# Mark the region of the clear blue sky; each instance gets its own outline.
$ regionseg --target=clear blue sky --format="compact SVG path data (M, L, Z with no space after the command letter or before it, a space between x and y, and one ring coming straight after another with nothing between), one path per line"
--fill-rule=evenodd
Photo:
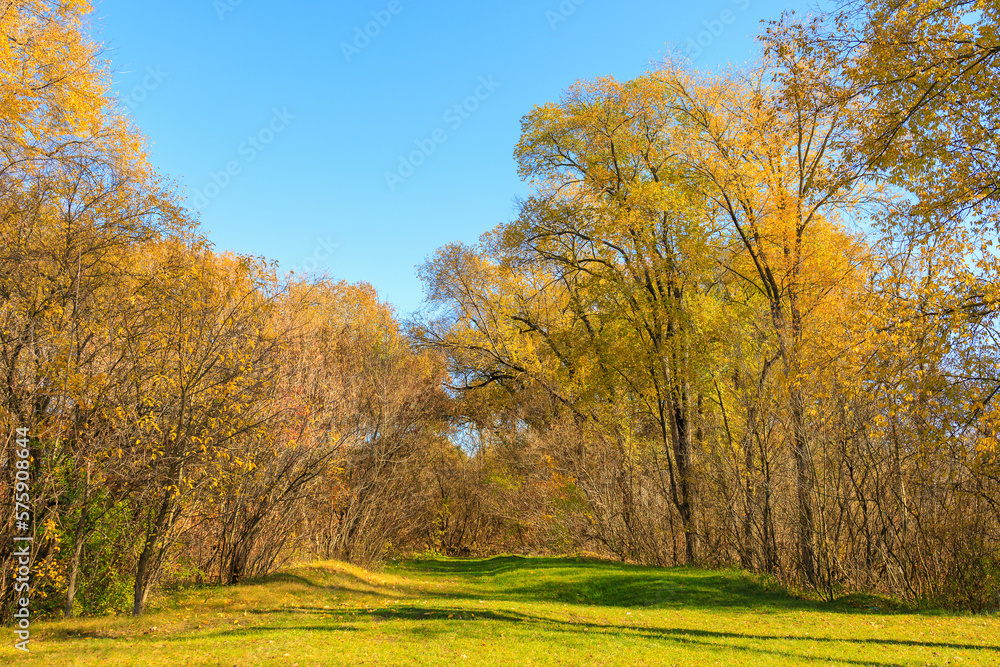
M640 74L670 51L684 53L700 40L697 65L708 69L753 59L760 21L806 5L798 0L713 0L674 3L643 0L512 0L488 3L386 1L336 2L313 0L98 0L94 20L95 37L104 43L115 72L115 89L151 142L152 161L159 170L180 182L216 247L278 260L282 268L315 268L339 279L369 282L405 316L420 305L423 293L414 269L439 246L452 241L474 242L482 232L514 217L514 199L525 194L512 157L521 118L537 104L553 101L575 80L605 75L626 79Z

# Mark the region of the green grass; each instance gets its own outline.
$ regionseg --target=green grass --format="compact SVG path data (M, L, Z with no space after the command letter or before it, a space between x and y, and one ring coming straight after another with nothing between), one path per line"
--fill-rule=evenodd
M1000 617L894 611L878 600L859 597L831 604L789 597L775 586L736 571L712 571L689 568L656 569L586 559L500 557L488 559L427 559L400 562L375 573L339 563L306 564L242 586L188 589L165 598L145 617L64 620L33 623L30 655L13 650L13 635L0 646L0 662L7 664L72 665L291 665L810 665L1000 665Z

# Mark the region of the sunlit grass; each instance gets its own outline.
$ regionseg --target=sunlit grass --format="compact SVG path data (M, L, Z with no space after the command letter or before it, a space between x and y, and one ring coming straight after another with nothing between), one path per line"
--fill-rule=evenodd
M428 559L391 564L377 573L333 562L299 566L242 586L187 589L164 598L145 617L64 620L34 624L30 655L13 650L13 634L0 650L0 661L13 664L80 665L467 665L1000 665L1000 617L890 611L879 600L858 598L831 604L789 597L774 585L739 572L686 568L656 569L586 559L499 557L490 559Z

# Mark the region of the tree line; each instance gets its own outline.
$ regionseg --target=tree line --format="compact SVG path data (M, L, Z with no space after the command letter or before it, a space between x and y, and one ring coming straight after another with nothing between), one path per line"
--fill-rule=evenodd
M425 347L446 352L451 376L481 410L472 422L495 447L527 438L573 488L572 544L644 563L739 565L829 597L860 590L975 609L1000 603L1000 504L997 449L997 155L997 3L873 1L844 3L832 14L804 21L789 14L766 26L758 65L708 74L671 59L632 80L596 79L571 86L560 101L538 106L524 118L515 158L532 187L515 220L486 233L477 245L446 245L421 268L432 308L413 331Z

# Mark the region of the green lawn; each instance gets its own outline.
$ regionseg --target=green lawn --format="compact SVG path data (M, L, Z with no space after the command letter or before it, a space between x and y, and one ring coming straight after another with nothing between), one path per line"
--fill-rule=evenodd
M190 589L164 599L144 618L85 619L34 623L30 655L13 650L13 632L0 648L0 663L52 665L299 665L811 665L1000 665L1000 621L999 617L891 611L878 601L856 599L832 604L797 599L740 572L649 568L582 559L501 557L486 559L425 559L394 564L377 573L337 563L319 563L295 567L245 586Z

